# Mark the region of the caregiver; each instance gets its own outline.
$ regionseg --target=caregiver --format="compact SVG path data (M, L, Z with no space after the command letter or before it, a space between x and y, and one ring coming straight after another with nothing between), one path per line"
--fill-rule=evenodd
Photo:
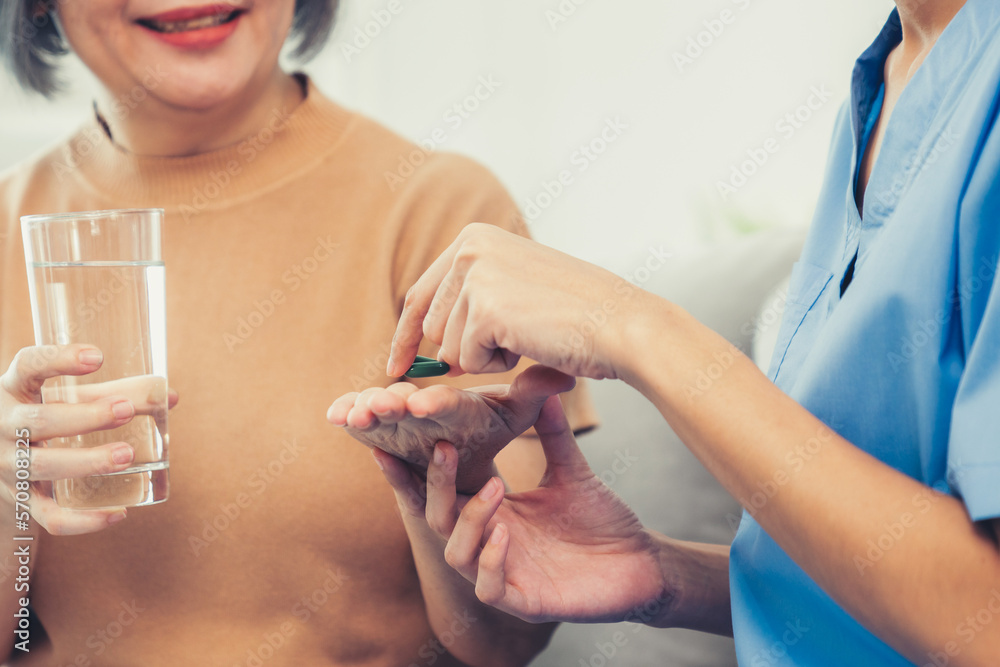
M426 519L448 542L448 561L477 585L478 597L528 621L644 620L652 625L734 633L740 665L996 665L1000 657L1000 285L995 276L1000 242L1000 128L996 127L1000 86L1000 5L993 0L899 0L884 29L855 65L850 99L838 117L826 178L805 249L793 272L785 314L768 375L676 305L626 285L608 272L523 238L483 225L470 226L409 290L388 366L389 376L407 368L423 336L441 345L440 358L471 374L510 368L522 354L572 375L623 380L643 392L703 464L746 509L732 548L681 543L642 528L633 514L610 494L593 493L600 485L577 450L553 399L536 425L550 460L543 486L524 494L506 494L496 479L471 499L454 495L454 448L440 444L428 487ZM379 456L399 494L418 483L387 456ZM607 313L607 323L582 339L576 335L595 309ZM635 608L656 610L655 617L636 617ZM575 519L566 527L555 520L569 512ZM708 368L715 381L699 383Z

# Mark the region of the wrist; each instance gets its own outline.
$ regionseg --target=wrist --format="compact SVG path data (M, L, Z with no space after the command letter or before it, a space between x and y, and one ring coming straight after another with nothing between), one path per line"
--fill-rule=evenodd
M609 352L616 377L637 388L651 382L668 370L655 367L661 361L656 353L663 348L673 349L678 345L677 339L690 315L677 305L653 294L637 288L629 309L620 320L613 347Z
M663 582L662 602L644 623L656 628L682 628L732 636L731 604L729 590L729 546L693 543L675 540L657 533L651 533Z
M729 384L733 378L741 375L735 370L754 365L738 348L677 305L650 294L651 301L638 310L628 326L621 345L624 359L618 377L638 390L661 410L668 421L692 402L717 387Z

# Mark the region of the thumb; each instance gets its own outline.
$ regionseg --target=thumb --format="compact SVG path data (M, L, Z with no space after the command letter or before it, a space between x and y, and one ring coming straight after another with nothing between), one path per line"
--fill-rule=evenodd
M579 448L564 413L558 396L553 396L545 401L535 425L535 430L539 438L546 458L547 466L541 485L543 486L555 481L565 473L575 469L583 469L592 475L588 462Z
M524 431L537 420L543 405L551 396L571 390L576 384L575 378L552 368L539 364L530 367L518 375L511 385L508 396L507 405L517 417L519 430Z

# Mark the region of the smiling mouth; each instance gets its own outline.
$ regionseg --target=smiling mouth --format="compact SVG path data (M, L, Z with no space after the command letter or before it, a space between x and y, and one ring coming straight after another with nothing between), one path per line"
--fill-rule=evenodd
M231 23L239 17L245 11L237 9L227 11L178 20L179 19L166 20L162 18L152 18L138 19L136 23L156 32L164 34L170 34L203 30Z

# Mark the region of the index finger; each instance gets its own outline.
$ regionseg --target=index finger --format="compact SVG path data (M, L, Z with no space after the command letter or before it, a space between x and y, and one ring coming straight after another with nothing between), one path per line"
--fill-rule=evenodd
M103 355L100 350L90 345L74 344L65 346L48 345L23 348L17 353L8 370L0 379L0 387L23 400L37 400L43 383L47 379L61 375L84 375L96 371L103 362Z
M459 247L463 241L461 234L428 268L407 292L402 312L392 341L386 373L391 377L401 377L412 364L416 356L419 345L423 337L423 323L437 290L450 270Z

